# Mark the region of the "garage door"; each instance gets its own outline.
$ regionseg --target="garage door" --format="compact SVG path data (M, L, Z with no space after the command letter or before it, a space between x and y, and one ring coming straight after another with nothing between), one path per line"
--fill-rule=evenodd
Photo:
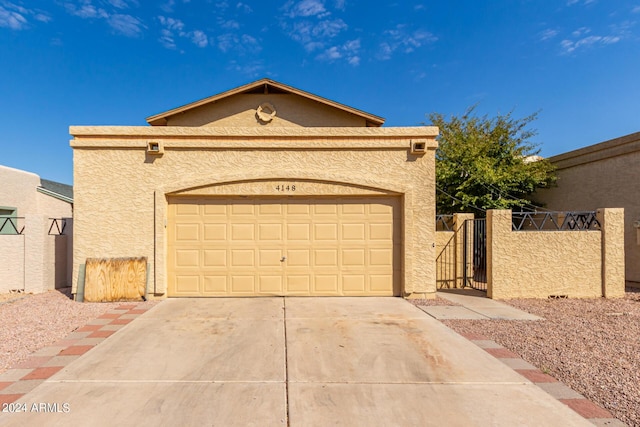
M399 295L400 286L399 256L400 250L399 200L392 197L342 198L197 198L177 197L169 200L168 231L168 296L260 296L265 295L326 296L382 296Z

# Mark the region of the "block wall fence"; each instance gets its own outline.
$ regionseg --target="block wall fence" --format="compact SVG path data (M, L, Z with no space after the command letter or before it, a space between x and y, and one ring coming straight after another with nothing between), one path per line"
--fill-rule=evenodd
M19 219L20 228L24 227L23 234L0 234L0 293L16 292L35 293L71 286L72 260L73 222L72 218L65 218L66 225L63 234L59 234L55 225L50 235L49 230L52 225L52 219L46 216L31 214ZM58 224L62 223L59 218Z
M599 209L596 214L602 230L558 231L512 231L512 212L508 210L491 210L487 212L487 245L486 249L487 269L487 297L495 299L565 297L575 298L623 297L625 290L624 213L624 209ZM438 266L438 288L464 288L462 277L465 265L462 261L463 255L462 232L464 221L474 217L468 214L455 214L451 231L437 231L436 250L439 261L443 262L442 255L447 254L446 268ZM466 268L473 268L467 264Z

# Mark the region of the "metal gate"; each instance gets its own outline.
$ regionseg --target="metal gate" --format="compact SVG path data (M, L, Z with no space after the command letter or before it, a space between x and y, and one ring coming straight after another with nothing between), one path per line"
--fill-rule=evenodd
M468 286L478 290L487 291L487 269L486 246L486 219L465 220L463 235L463 262L464 266L463 271L464 286Z
M436 215L436 232L445 234L446 238L442 238L438 237L437 253L436 260L436 281L438 289L447 288L456 288L456 233L454 229L453 215Z

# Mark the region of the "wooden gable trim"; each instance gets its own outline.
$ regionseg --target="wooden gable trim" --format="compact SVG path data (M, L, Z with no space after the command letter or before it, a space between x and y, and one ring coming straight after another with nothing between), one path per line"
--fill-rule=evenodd
M252 92L263 87L266 95L271 87L281 93L291 93L341 110L354 115L364 118L368 127L381 127L385 120L383 118L365 112L336 102L269 79L262 79L230 90L165 112L149 117L145 120L152 126L166 126L170 117L202 106L211 103L239 94Z

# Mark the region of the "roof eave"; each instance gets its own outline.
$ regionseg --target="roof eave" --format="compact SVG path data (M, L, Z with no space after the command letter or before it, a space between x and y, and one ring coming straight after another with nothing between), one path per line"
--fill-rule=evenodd
M73 198L70 198L66 196L41 187L37 187L36 190L39 192L52 197L63 201L68 203L73 204Z

